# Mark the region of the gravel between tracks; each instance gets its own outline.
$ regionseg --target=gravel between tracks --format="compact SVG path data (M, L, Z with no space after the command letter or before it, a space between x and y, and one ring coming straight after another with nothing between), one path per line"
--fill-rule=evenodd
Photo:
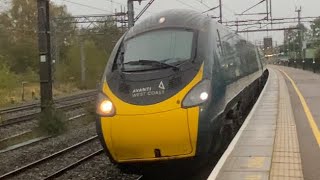
M5 127L0 128L0 139L4 139L21 133L32 129L33 128L37 126L37 121L35 120L30 120L32 121L28 121L19 123Z
M18 176L17 176L13 178L17 180L34 179L32 180L42 179L63 168L68 165L73 163L82 158L100 149L101 147L100 143L99 143L98 139L87 144L73 150L72 151L48 161L48 162L39 165L33 168L22 173Z
M95 135L96 135L95 125L94 121L85 126L80 123L76 123L79 121L74 121L70 123L68 132L62 135L48 139L32 145L24 147L14 150L3 153L0 154L0 174L3 174L17 168L39 159L54 153L86 139Z
M28 164L36 160L40 159L77 143L95 135L96 135L95 123L91 122L85 126L76 120L70 122L70 130L65 134L28 146L15 150L0 154L0 174L3 174ZM124 174L111 164L107 156L103 153L81 164L77 167L58 178L59 179L96 179L129 180L137 179L138 175L130 175ZM102 148L99 142L96 140L92 143L87 144L77 150L74 150L72 154L68 153L62 156L49 161L49 163L40 164L40 166L27 171L18 176L14 177L14 179L40 179L51 174L54 170L58 170L64 166L66 166L73 162L74 162L84 156L83 151L87 156L93 152Z
M40 108L34 108L30 109L27 109L14 112L12 112L2 115L1 116L2 119L8 119L15 118L23 116L27 114L30 114L40 112Z
M5 127L0 128L0 139L3 139L8 138L21 133L27 131L31 130L37 126L37 120L29 120L31 121L22 122L12 125ZM69 119L69 117L73 117L78 115L86 113L86 110L82 108L78 108L80 109L69 110L71 111L66 112L66 115Z
M124 174L114 166L111 164L107 156L103 153L103 154L96 156L93 158L83 163L74 169L70 171L58 178L57 179L61 180L70 179L85 180L89 179L106 180L135 180L140 176L138 175Z

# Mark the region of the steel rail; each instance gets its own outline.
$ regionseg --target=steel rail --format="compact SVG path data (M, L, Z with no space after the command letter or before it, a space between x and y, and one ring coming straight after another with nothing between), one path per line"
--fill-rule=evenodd
M34 138L38 140L36 140L29 143L19 143L22 145L16 145L10 146L14 148L12 148L8 147L3 149L0 149L0 154L9 151L15 150L22 147L28 146L28 145L36 143L52 137L53 136L41 136L43 137ZM29 134L33 132L32 130L29 130L22 133L14 135L13 136L2 139L0 139L0 144L4 142L7 142L15 138L18 138L25 135ZM68 121L72 121L76 119L78 119L87 115L83 113L84 114L81 114L68 118ZM16 147L13 147L14 146Z
M67 101L62 101L59 103L56 103L57 109L65 111L78 108L87 103L92 101L91 97L92 98L94 98L96 94L91 93L91 95L81 96L74 97L74 99L70 99ZM9 118L5 120L3 120L3 121L0 125L1 128L5 127L19 123L31 120L37 117L40 113L40 109L36 112L29 113L16 117ZM69 102L68 101L72 101L74 100L82 100L80 101L68 104L64 104L65 103ZM31 106L30 110L33 109ZM86 99L85 98L89 98L91 99ZM81 99L85 99L84 101ZM63 102L63 106L62 103L62 102Z
M141 176L140 176L135 180L142 180L143 176L142 174Z
M17 111L26 110L28 110L34 108L40 107L40 102L38 101L36 102L35 102L27 104L14 107L12 107L0 109L0 115L11 113L13 113ZM54 100L54 103L57 104L62 102L69 101L77 99L86 97L95 95L97 92L97 90L91 90L93 91L85 92L68 96L60 97Z
M35 166L45 162L54 158L60 155L62 155L81 146L86 144L92 141L97 139L98 138L96 135L85 140L73 145L69 147L59 151L55 153L41 159L35 161L19 168L9 172L0 176L0 179L8 178L16 175L22 173L22 172L32 168Z
M81 159L63 168L44 178L44 180L57 178L58 177L73 169L82 163L102 153L103 151L103 149L101 149L93 153L88 155Z
M37 117L36 116L40 113L29 113L31 114L26 114L22 116L11 118L4 121L0 124L0 128L2 128L12 125L22 122L28 121L33 119Z

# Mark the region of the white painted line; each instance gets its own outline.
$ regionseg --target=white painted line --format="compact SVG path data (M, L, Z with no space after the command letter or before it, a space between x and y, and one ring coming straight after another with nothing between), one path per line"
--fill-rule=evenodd
M0 154L3 153L17 149L25 146L30 145L37 142L44 140L49 138L49 136L43 136L45 137L40 137L32 139L28 141L17 144L6 148L2 150L0 150Z
M239 140L245 128L246 128L258 106L266 90L267 86L269 86L270 83L271 71L269 68L269 76L265 86L260 95L257 101L250 112L245 121L234 138L218 162L208 178L208 180L214 180L216 179L224 164L227 159L230 155L233 150L234 150L235 146ZM273 70L272 73L274 73Z
M23 136L24 135L32 132L32 130L28 130L23 132L22 132L18 134L5 138L0 140L0 144L1 143L5 141L9 141L8 140L21 136Z
M71 117L68 119L69 121L79 118L86 116L86 114L84 113L73 117Z

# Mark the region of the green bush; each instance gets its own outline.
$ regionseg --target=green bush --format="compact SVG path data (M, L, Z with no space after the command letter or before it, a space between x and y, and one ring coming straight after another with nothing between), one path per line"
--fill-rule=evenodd
M0 89L3 89L10 90L18 86L19 86L19 76L14 73L10 72L9 68L3 65L1 66L0 64Z
M85 74L86 78L84 83L81 82L81 73L80 52L80 48L79 44L72 44L67 53L65 61L61 61L56 67L54 75L58 83L62 83L71 82L75 83L76 86L81 89L89 89L96 88L96 85L100 80L106 64L106 60L108 55L104 50L100 48L91 40L86 40L84 43L85 66L86 70Z
M22 73L20 76L22 77L20 78L22 83L22 81L33 82L37 82L38 84L39 80L39 74L34 71L29 67L28 67L25 73Z
M320 64L320 49L319 47L316 51L315 58L316 63L319 64Z
M54 109L55 108L48 108L42 112L41 113L39 119L39 128L41 132L46 134L49 135L57 135L63 133L67 128L66 121L66 117L62 111Z

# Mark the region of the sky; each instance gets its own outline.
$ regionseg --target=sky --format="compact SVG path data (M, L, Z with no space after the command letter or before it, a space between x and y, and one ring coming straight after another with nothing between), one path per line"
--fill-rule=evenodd
M68 11L74 15L104 14L109 14L115 12L115 9L120 12L120 6L126 6L127 0L50 0L58 4L63 4L67 6ZM316 8L320 7L320 0L272 0L272 8L273 18L293 17L297 17L297 12L294 11L301 6L302 10L302 17L311 16L320 16L320 11ZM169 9L192 9L201 12L206 11L210 7L214 7L219 4L219 0L155 0L154 2L144 15L141 17L140 21L154 13ZM232 21L244 19L261 19L265 17L265 15L246 16L237 16L234 14L240 13L262 0L222 0L223 14L223 21ZM242 36L253 42L263 41L263 37L269 36L273 37L275 43L282 44L283 40L283 31L279 31L277 32L265 32L242 34ZM266 4L262 3L247 13L266 12ZM135 14L138 14L143 7L150 1L148 0L144 0L140 6L138 2L135 2ZM219 11L218 9L208 14L215 16L219 16ZM284 25L273 25L273 28L287 27L291 24ZM88 5L86 6L82 6L78 4Z

